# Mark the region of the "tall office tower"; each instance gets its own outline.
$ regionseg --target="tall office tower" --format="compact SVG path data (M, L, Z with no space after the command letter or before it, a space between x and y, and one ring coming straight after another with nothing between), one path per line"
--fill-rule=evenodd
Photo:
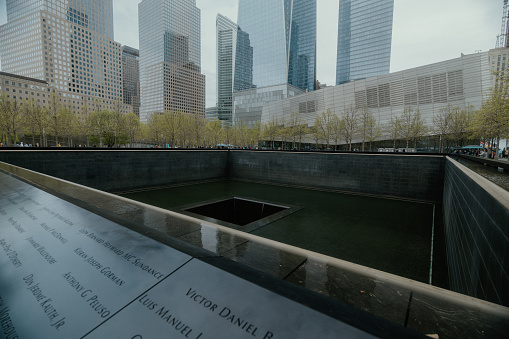
M46 81L52 89L60 93L69 104L82 105L89 102L91 107L100 101L100 105L112 106L122 101L121 72L121 55L120 44L113 40L113 19L112 0L52 0L24 1L6 0L8 22L0 27L0 51L3 71Z
M162 113L169 110L180 110L185 113L205 115L205 76L201 74L200 37L200 11L196 6L196 0L144 0L138 5L139 12L140 70L141 101L140 114L140 121L145 122L152 113Z
M133 111L139 118L140 96L139 64L139 50L128 46L122 46L122 85L124 103L133 106Z
M393 16L394 0L339 0L339 9L336 85L352 81L389 73L390 67Z
M231 124L232 120L233 106L233 100L232 95L233 91L238 91L253 88L252 78L253 60L253 49L250 44L249 35L241 30L239 26L225 16L218 14L216 21L217 55L217 106L216 115L218 119Z
M253 63L252 82L255 87L260 87L284 84L289 84L306 91L311 91L315 89L316 79L316 0L285 0L281 1L267 0L239 0L238 15L238 24L241 30L248 35L253 49Z
M216 20L217 70L216 88L217 100L217 109L215 112L217 118L225 123L231 124L232 116L232 98L235 60L237 35L237 25L225 16L218 14Z

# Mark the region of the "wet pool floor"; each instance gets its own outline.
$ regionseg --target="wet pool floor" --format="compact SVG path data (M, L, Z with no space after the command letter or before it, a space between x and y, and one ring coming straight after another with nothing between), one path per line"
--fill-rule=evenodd
M256 235L337 258L423 282L429 283L432 228L433 224L433 204L316 190L230 180L219 181L126 193L120 195L128 198L177 212L190 205L227 197L238 196L297 206L301 208L296 212L249 232ZM433 276L433 285L447 288L445 255L441 222L440 208L437 204L435 222Z

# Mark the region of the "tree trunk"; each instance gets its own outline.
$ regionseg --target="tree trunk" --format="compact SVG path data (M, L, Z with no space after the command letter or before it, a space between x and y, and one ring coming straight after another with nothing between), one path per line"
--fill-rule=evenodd
M499 151L498 153L499 147L500 137L497 137L496 140L495 155L494 159L497 159L498 161L499 157Z

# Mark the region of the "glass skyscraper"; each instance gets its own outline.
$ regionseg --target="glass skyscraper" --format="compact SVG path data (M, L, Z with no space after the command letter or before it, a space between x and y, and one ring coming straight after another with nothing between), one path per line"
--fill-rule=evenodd
M93 107L96 103L108 107L114 107L118 102L122 103L121 45L113 40L113 9L112 0L50 0L24 1L6 0L7 23L0 27L0 53L2 60L2 70L14 74L46 81L51 88L61 94L63 101L76 107L87 105Z
M390 70L390 63L393 19L394 0L339 0L339 9L336 85L383 74L388 74Z
M219 13L216 20L216 35L217 57L217 81L216 85L217 101L217 106L216 117L221 121L231 123L232 117L232 102L233 82L235 61L237 34L237 24Z
M140 73L141 99L140 120L146 122L150 114L173 110L180 110L185 113L205 115L205 77L201 74L200 25L200 11L196 6L196 0L143 0L138 7L139 11Z
M235 82L239 84L244 82L244 87L236 90L284 84L290 84L303 90L311 91L315 89L316 77L316 0L285 0L281 1L267 0L239 0L238 15L238 27L244 34L243 39L248 38L253 51L252 66L252 86L250 86L250 80L246 81L248 67L241 68L242 64L238 58L236 63ZM242 71L237 72L240 67Z
M216 24L217 52L217 109L214 116L230 125L232 121L233 105L233 91L238 91L253 88L253 49L250 44L249 35L241 30L239 26L228 18L218 13Z
M122 76L123 93L124 103L133 106L133 111L139 118L140 96L139 67L139 50L128 46L122 46Z

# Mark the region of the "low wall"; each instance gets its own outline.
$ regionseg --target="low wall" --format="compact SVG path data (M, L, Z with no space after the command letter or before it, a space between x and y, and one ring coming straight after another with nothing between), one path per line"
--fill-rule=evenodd
M234 151L220 150L78 150L74 149L62 150L38 150L17 149L8 151L0 150L0 161L4 162L102 190L111 191L205 180L227 177L276 183L340 190L440 202L442 197L444 162L443 156L423 155L358 154L340 153L291 152Z
M252 152L230 151L230 174L231 178L247 179L293 185L298 185L399 197L429 201L441 201L443 188L444 156L435 155L409 155L375 154L331 153Z
M90 187L106 191L125 190L135 188L164 185L221 178L225 176L228 152L217 150L204 151L196 150L123 150L75 150L71 149L63 150L34 150L23 149L19 150L0 150L0 161L1 161Z
M446 158L443 204L444 222L451 289L458 292L507 306L509 305L509 193L453 160Z

